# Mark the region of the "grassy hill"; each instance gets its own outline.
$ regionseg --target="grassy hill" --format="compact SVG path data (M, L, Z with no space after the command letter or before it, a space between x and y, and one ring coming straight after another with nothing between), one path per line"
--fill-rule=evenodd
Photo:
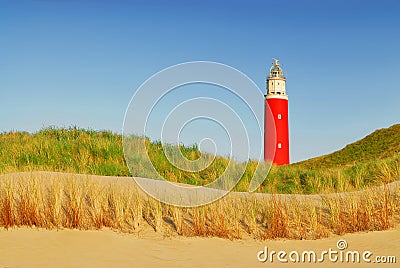
M397 124L390 127L377 130L364 138L358 141L348 145L342 149L333 153L311 159L298 163L301 166L314 169L329 168L341 166L351 166L358 163L367 162L372 160L389 158L400 154L400 124Z
M400 125L395 125L389 128L379 130L337 152L298 163L290 165L272 168L268 175L265 168L265 179L258 191L272 193L315 193L351 191L400 179ZM131 176L130 172L126 165L123 153L121 136L108 131L94 131L73 127L69 128L45 128L33 134L25 132L10 132L0 134L0 173L6 173L19 171L43 170L113 176ZM213 160L210 166L199 172L182 171L176 168L167 160L160 142L151 142L146 138L147 151L154 167L163 177L171 181L197 185L204 185L213 181L223 173L228 165L229 159L217 157ZM240 191L247 191L257 165L257 162L249 162L235 190ZM144 151L136 155L132 162L137 176L152 177L144 157ZM180 152L190 160L198 159L202 154L196 146L187 147L179 146ZM240 169L247 163L235 163L235 168ZM137 141L144 138L134 137Z
M67 128L56 128L52 127L43 129L33 134L25 132L12 132L0 134L0 173L6 173L18 171L54 171L111 176L130 176L131 174L125 162L122 144L122 136L108 131L96 131L81 129L75 127ZM204 185L213 181L223 173L230 160L222 157L216 157L209 167L199 172L182 171L171 164L166 157L161 143L138 137L133 137L133 143L145 140L147 152L141 151L134 155L134 159L130 159L136 176L155 178L154 173L146 160L148 154L154 167L160 175L171 181L196 185ZM187 147L179 145L179 151L190 160L197 160L202 154L196 146ZM243 176L244 181L250 181L256 163L251 163ZM238 163L237 166L244 165Z

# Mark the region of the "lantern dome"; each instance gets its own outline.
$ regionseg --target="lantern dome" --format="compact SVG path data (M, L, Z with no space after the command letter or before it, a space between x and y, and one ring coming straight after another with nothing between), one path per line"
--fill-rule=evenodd
M274 62L271 68L270 69L270 77L279 77L284 78L282 68L280 67L279 60L278 60L274 58L273 57Z

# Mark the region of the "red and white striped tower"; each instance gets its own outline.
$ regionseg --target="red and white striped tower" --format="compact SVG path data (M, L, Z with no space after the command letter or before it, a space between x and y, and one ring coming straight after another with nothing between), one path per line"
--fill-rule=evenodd
M286 93L286 78L283 73L278 60L273 58L274 62L270 70L269 76L267 78L267 93L265 96L265 102L264 143L264 157L267 161L267 156L275 146L275 154L272 162L277 165L284 165L290 163L289 154L289 136L288 113L288 96ZM269 141L267 133L271 133L276 130L275 143ZM268 121L267 111L268 107L268 105L272 113L274 124Z

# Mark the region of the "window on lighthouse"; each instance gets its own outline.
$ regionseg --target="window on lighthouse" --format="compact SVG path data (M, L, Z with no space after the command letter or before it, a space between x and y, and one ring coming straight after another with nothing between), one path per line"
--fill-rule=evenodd
M278 149L281 149L282 148L282 144L280 143L278 143Z
M280 114L278 114L278 118L279 120L282 119L282 115Z

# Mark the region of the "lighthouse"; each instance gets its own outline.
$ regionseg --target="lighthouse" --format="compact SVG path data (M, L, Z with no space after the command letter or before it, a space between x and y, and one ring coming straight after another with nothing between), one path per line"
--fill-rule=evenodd
M286 93L286 78L283 73L279 60L273 58L273 63L266 80L267 93L265 97L264 143L264 159L268 160L267 156L275 149L275 154L273 158L273 163L277 165L284 165L290 163L289 154L289 136L288 113L288 96ZM275 131L275 140L270 139L268 133L271 133ZM269 121L273 120L274 125ZM270 109L271 113L267 110Z

